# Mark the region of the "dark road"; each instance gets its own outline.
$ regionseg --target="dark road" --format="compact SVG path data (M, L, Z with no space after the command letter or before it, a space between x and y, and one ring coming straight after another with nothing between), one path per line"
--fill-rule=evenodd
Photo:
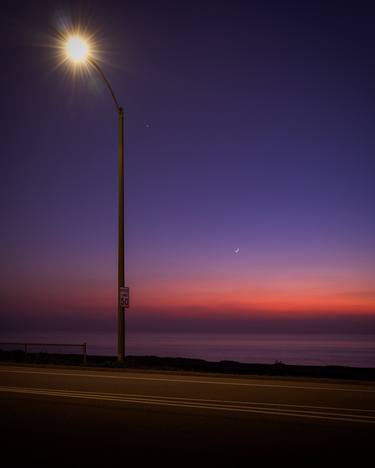
M91 370L66 368L26 367L2 365L0 369L0 388L2 440L2 457L7 457L14 466L26 461L38 466L107 466L117 461L123 466L132 461L141 466L159 464L174 466L247 466L254 462L286 463L301 466L329 459L352 461L365 466L372 457L375 437L375 387L372 383L318 380L220 376L126 371Z

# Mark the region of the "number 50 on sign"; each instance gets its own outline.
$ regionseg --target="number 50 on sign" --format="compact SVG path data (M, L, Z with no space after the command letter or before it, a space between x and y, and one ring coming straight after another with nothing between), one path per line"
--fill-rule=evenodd
M121 287L120 290L120 306L124 308L129 308L129 287Z

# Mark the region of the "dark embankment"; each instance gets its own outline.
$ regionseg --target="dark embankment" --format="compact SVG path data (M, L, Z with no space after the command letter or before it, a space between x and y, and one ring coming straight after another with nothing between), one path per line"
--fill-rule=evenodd
M232 361L211 362L200 359L196 359L177 357L135 356L127 356L125 365L120 366L114 356L99 356L89 355L85 367L90 368L98 367L105 368L118 368L122 367L127 369L177 371L230 374L296 377L330 378L360 380L375 380L375 368L364 368L329 365L325 366L295 365L287 364L277 361L273 364L249 363L243 363ZM84 365L82 355L74 354L32 353L26 354L22 351L6 351L0 350L0 362L4 362L24 364L65 365L80 366Z

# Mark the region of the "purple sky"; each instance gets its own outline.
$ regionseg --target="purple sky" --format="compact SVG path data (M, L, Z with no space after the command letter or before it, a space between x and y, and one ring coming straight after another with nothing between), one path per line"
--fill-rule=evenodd
M110 328L115 326L117 154L116 113L107 91L96 75L73 77L66 66L59 66L54 43L61 24L82 25L94 33L101 50L102 66L125 110L126 172L126 270L132 298L126 321L130 329L231 330L375 331L374 96L375 69L374 44L374 9L362 2L298 1L157 2L140 0L108 2L6 2L2 8L1 27L2 41L0 172L1 237L0 250L0 313L2 329L57 327Z

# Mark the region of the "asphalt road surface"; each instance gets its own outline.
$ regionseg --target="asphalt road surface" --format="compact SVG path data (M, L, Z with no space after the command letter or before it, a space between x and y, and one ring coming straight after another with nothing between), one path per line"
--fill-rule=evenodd
M28 367L0 365L1 466L64 466L69 467L114 466L229 466L308 466L342 461L360 466L371 466L375 449L375 385L369 382L348 382L328 380L243 377L194 374L142 372L123 370L98 370L62 367Z

